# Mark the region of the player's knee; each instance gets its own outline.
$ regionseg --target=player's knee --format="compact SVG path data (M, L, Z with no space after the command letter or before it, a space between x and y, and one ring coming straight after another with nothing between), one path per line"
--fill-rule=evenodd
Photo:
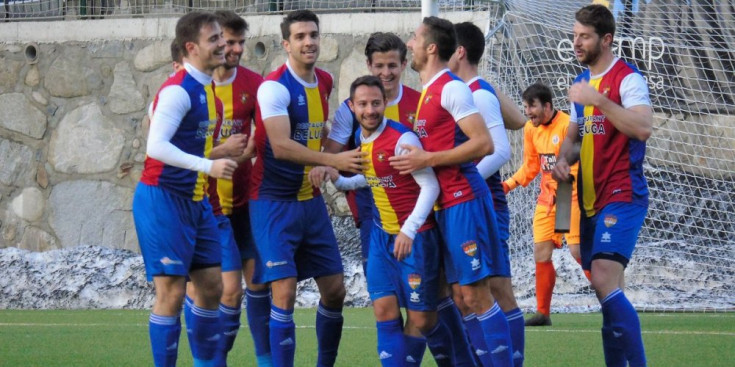
M472 312L465 302L464 299L462 292L461 291L459 292L455 292L452 294L452 298L458 310L459 310L462 315L466 315Z
M221 303L231 307L235 307L239 305L242 301L244 293L242 288L238 286L224 286L221 298Z
M436 314L424 313L420 313L422 314L410 316L409 320L413 327L419 330L423 334L429 333L433 329L436 324L438 320Z
M335 284L327 289L321 295L322 299L321 300L324 305L328 307L338 308L343 306L344 301L346 294L346 290L343 283L339 282L340 283Z

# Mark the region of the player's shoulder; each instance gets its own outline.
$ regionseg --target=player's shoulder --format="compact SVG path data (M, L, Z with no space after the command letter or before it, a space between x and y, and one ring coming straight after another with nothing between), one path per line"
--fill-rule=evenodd
M237 68L237 79L246 80L253 84L259 84L264 81L264 77L258 73L246 67L239 65Z
M281 66L267 74L265 78L263 78L267 81L277 81L281 79L284 75L284 74L288 74L288 69L287 64L283 63Z

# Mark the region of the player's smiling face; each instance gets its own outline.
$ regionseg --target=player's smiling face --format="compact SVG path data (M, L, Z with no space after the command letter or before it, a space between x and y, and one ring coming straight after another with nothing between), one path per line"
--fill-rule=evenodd
M366 137L377 129L383 120L386 102L380 89L375 86L360 85L355 90L353 98L349 102L349 106L354 113L363 130L363 136Z
M320 36L318 27L315 22L308 21L306 22L297 22L293 23L289 26L290 34L288 40L283 41L287 53L291 62L296 62L304 65L311 66L316 63L319 53Z
M206 24L202 26L199 32L199 38L197 43L195 43L193 49L189 49L189 56L198 68L206 69L212 70L225 63L225 41L222 35L222 31L218 23L214 23Z
M594 65L600 57L602 50L603 40L595 31L594 27L584 25L576 21L573 28L574 37L573 42L575 54L577 61L584 65Z
M413 57L411 63L411 68L416 71L420 71L427 62L427 54L426 49L427 47L425 37L425 25L422 23L415 31L411 38L407 43L407 47L412 53Z
M400 83L401 75L406 66L406 61L401 61L399 50L391 50L387 52L375 52L371 55L372 63L369 59L367 63L370 73L380 79L386 91L386 94L390 96L395 96Z
M537 127L542 124L546 122L550 118L551 112L551 105L547 103L545 104L541 103L539 99L537 98L532 101L534 102L530 104L526 101L523 101L524 110L526 115L535 127Z
M228 28L223 28L223 35L226 43L225 50L225 66L228 70L238 66L244 50L245 36L244 32L240 33L236 33Z

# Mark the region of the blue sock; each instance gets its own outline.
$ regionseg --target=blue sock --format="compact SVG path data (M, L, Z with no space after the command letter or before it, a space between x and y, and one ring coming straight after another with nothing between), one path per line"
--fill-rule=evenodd
M186 295L184 301L183 311L185 326L186 324L187 341L191 350L193 350L192 341L192 328L191 330L192 320L191 308L194 303L193 299Z
M450 334L450 329L439 319L433 329L427 333L423 334L426 339L427 345L433 356L438 367L446 367L459 366L459 364L453 362L454 353L453 352L452 337ZM474 366L473 362L470 366Z
M452 346L454 365L459 367L470 366L475 366L472 350L464 328L461 315L454 302L449 296L440 300L437 308L439 318L449 330L452 336L451 340Z
M424 338L411 336L409 335L404 335L405 348L406 354L404 366L410 367L414 366L417 367L421 366L423 356L425 352L426 346L426 339Z
M616 289L601 301L603 316L603 344L607 361L606 338L605 322L608 322L608 343L613 344L610 340L617 339L622 345L625 357L631 367L643 367L647 365L646 357L642 339L640 323L636 310L624 294L621 289Z
M404 365L405 353L405 344L401 318L393 320L376 322L377 334L377 351L382 367L400 367Z
M486 344L483 331L478 319L474 313L473 313L463 317L464 324L476 358L479 366L488 367L492 367L492 363L490 354Z
M222 327L222 336L219 341L217 346L217 350L215 358L215 366L220 367L227 367L227 357L228 353L232 348L240 327L241 307L230 307L220 303L219 308L219 316Z
M246 311L250 332L254 343L254 347L258 366L261 367L270 366L271 355L268 324L270 319L271 307L270 290L254 291L247 289L245 290L246 300Z
M482 328L486 344L491 356L491 359L494 367L512 366L512 346L508 322L499 306L496 302L488 311L477 317Z
M344 321L342 313L342 308L336 309L326 307L320 302L317 310L316 321L316 331L318 343L318 356L317 367L329 367L334 366L336 359L341 338L343 325Z
M522 367L525 356L525 324L522 311L518 308L516 308L505 313L505 316L508 322L513 350L513 357L514 367Z
M214 366L214 359L219 341L222 337L222 329L219 317L219 310L211 310L192 305L191 310L191 326L186 328L191 330L191 338L190 343L194 363L194 367L207 367Z
M283 310L271 304L270 324L270 336L269 334L272 361L274 366L283 367L290 367L294 366L294 361L296 344L295 327L293 319L293 310Z
M181 328L180 317L176 316L161 316L151 313L149 317L149 333L154 363L155 367L176 367L178 348L178 344Z

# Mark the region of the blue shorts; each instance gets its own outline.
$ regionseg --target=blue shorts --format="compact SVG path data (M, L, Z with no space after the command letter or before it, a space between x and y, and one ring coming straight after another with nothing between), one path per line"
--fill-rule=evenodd
M487 195L464 202L436 212L437 221L444 240L444 267L448 284L457 283L461 285L468 285L488 277L495 276L510 277L510 269L507 251L504 250L499 237L500 233L491 197Z
M239 212L231 214L228 216L232 225L234 236L239 252L241 261L244 261L248 259L257 259L257 253L254 242L251 227L249 211L247 209Z
M251 226L260 261L256 262L253 282L260 284L286 278L295 277L299 280L343 273L343 267L332 225L322 198L318 197L305 201L276 201L260 199L250 201Z
M219 266L221 261L220 231L208 200L195 201L172 193L160 187L139 183L136 188L133 201L133 215L140 248L144 261L148 281L159 275L187 276L190 270Z
M377 225L374 225L371 237L371 248L367 266L368 270L367 280L370 297L373 301L383 297L395 295L398 299L399 305L413 311L436 311L438 295L440 252L441 235L436 227L417 233L414 239L411 253L402 261L398 261L393 255L395 235L390 235Z
M242 270L242 262L240 258L240 254L233 233L233 228L228 217L224 215L214 215L217 221L220 234L220 241L222 252L222 257L221 268L222 272L235 271Z
M637 241L638 235L643 224L648 210L647 206L623 202L614 202L603 207L601 211L592 217L585 217L583 210L580 229L580 249L583 269L590 270L592 260L599 258L615 260L626 266L631 257Z
M510 213L507 207L502 209L496 207L495 209L499 235L498 236L500 241L501 247L504 253L503 257L505 262L506 262L505 266L508 270L508 277L512 276L511 272L510 259L510 252L508 242L510 235Z

